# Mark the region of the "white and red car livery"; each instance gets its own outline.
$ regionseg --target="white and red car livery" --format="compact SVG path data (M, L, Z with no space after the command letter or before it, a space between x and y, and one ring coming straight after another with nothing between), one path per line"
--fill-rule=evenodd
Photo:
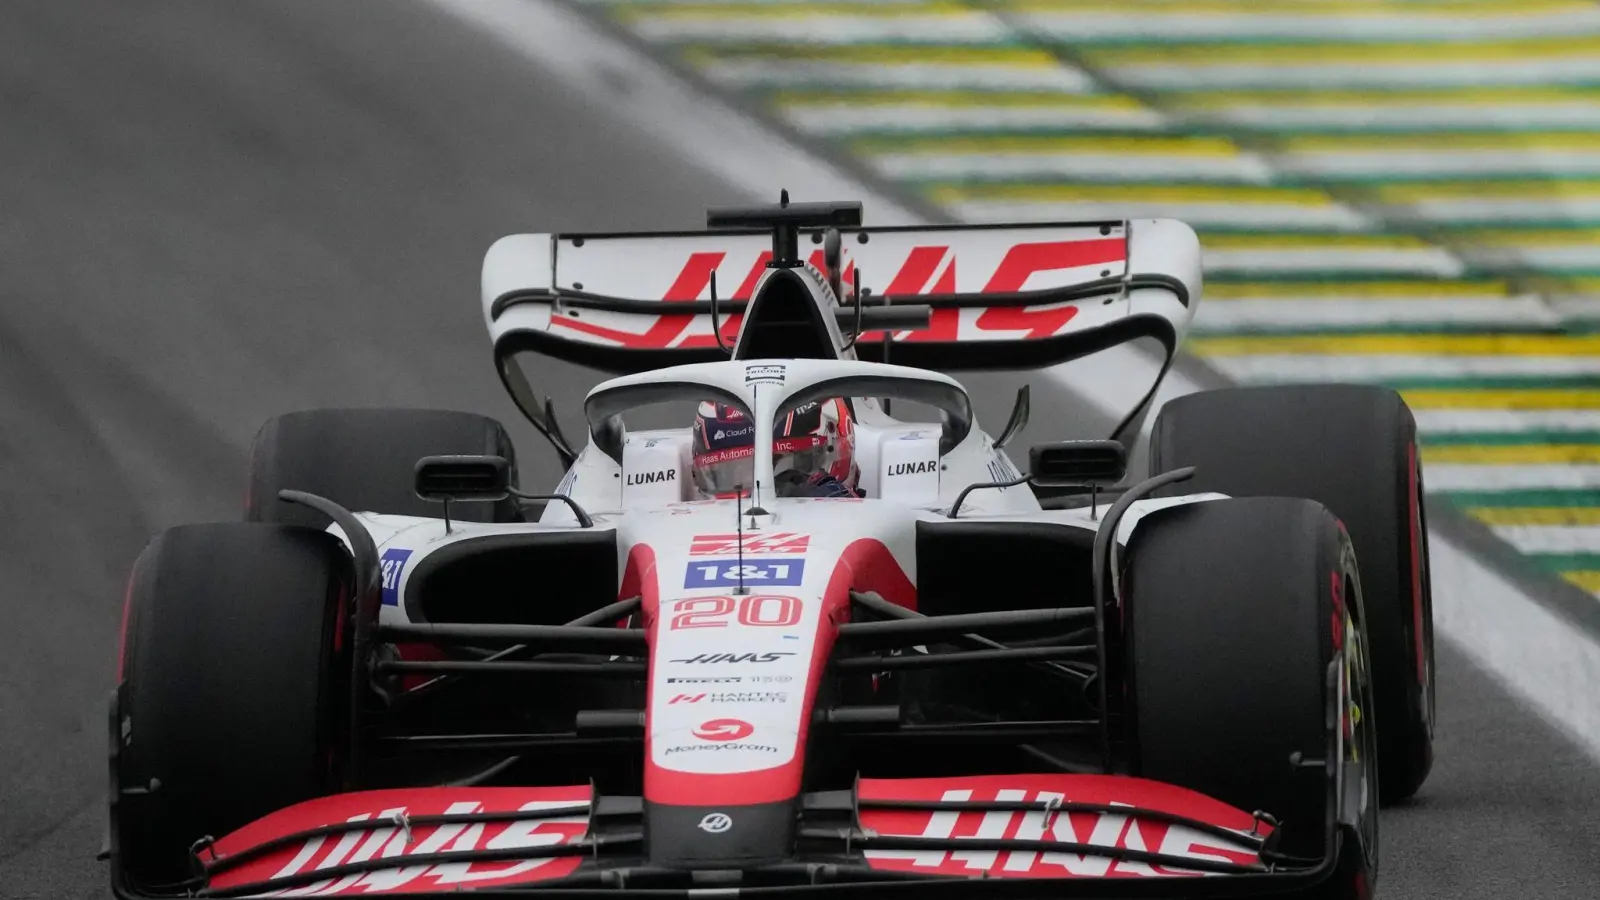
M379 659L439 660L416 649L433 633L469 645L459 671L608 672L631 685L571 711L575 726L548 745L627 737L625 773L523 785L441 784L347 791L290 805L198 847L205 889L223 896L318 896L506 889L540 883L548 890L666 886L688 898L700 891L903 879L1182 881L1186 895L1213 895L1197 884L1275 878L1274 820L1176 785L1055 760L1041 769L924 774L935 760L886 753L841 782L833 747L854 727L871 740L926 733L957 740L967 731L1088 733L1089 721L1001 714L968 722L922 724L952 682L914 682L931 645L972 642L974 658L1033 660L1067 674L1097 644L1050 645L1079 626L1105 640L1100 604L1024 597L1025 611L978 597L971 612L951 605L951 529L1046 529L1083 553L1117 552L1152 511L1226 498L1212 492L1047 509L1004 448L1015 427L996 437L981 428L966 389L946 371L994 367L1000 360L1063 361L1137 336L1156 336L1175 349L1200 297L1199 246L1192 229L1170 219L963 229L832 229L799 259L782 259L784 234L515 235L496 242L484 261L482 303L502 376L517 403L568 458L567 472L536 521L465 521L351 510L331 528L356 558L372 553L379 580L373 635L392 636ZM774 424L797 406L834 396L851 402L861 498L783 497L773 473ZM626 421L642 407L709 400L735 407L754 425L752 482L741 497L704 499L693 488L690 427L631 430ZM568 449L515 360L532 351L619 372L587 393L587 442ZM439 585L472 582L509 598L517 626L449 619ZM504 705L530 714L576 702L560 691L504 694ZM498 562L461 579L462 566L526 553L542 562L521 581ZM545 734L468 735L488 746L541 747ZM902 400L934 409L934 421L900 421L887 411ZM503 651L470 646L473 634L526 642ZM985 637L991 630L1048 639L1010 647ZM415 673L383 683L391 696L428 679ZM1005 693L1026 712L1045 699L1020 688ZM1356 816L1342 798L1332 814L1342 824ZM955 560L980 571L990 559Z

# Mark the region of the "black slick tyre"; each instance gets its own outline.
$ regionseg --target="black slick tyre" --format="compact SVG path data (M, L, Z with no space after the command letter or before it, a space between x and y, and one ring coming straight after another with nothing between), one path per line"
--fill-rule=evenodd
M442 515L440 504L416 496L414 469L419 458L432 455L494 455L506 458L512 467L512 484L516 483L515 454L511 439L503 426L492 418L470 413L427 409L310 409L271 417L257 433L251 452L245 519L326 528L330 520L309 508L279 501L276 493L285 488L324 496L353 511L437 518ZM495 503L452 503L451 517L457 521L514 522L525 520L515 501L511 498Z
M350 560L334 536L311 529L264 524L217 523L174 527L156 537L136 560L126 602L117 708L118 782L116 813L120 868L140 885L171 884L192 876L189 847L204 836L220 837L273 810L335 790L350 666L342 622L351 587Z
M1122 665L1131 774L1186 787L1248 812L1263 811L1281 822L1274 851L1312 860L1324 857L1329 824L1344 824L1362 839L1353 850L1367 887L1374 883L1377 859L1377 789L1373 769L1376 733L1361 717L1371 701L1360 623L1360 580L1348 539L1331 513L1315 502L1286 497L1206 501L1153 512L1138 524L1126 549L1121 590ZM1344 734L1342 770L1325 764L1338 739L1329 722L1338 722ZM1344 703L1331 669L1354 674ZM1343 800L1335 792L1339 783L1347 788Z
M1414 418L1400 396L1388 388L1361 385L1296 385L1228 389L1192 394L1165 404L1153 428L1150 453L1152 472L1196 465L1195 478L1164 491L1168 494L1214 491L1237 497L1282 496L1308 498L1324 504L1343 522L1356 548L1368 616L1381 764L1382 798L1387 804L1413 795L1425 781L1432 765L1435 703L1431 590L1428 569L1426 521Z

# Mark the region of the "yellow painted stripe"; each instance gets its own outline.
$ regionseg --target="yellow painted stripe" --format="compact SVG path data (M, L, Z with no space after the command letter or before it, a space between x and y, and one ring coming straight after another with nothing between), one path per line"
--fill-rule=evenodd
M1423 462L1433 464L1504 465L1579 465L1600 463L1600 444L1544 444L1540 445L1458 445L1424 446L1422 452Z
M1333 250L1423 250L1434 249L1427 242L1416 236L1396 234L1207 234L1202 240L1202 247L1207 250L1256 251L1320 249Z
M1559 151L1579 151L1600 152L1600 132L1565 132L1543 133L1511 132L1478 132L1474 133L1451 133L1446 137L1436 134L1359 134L1324 136L1293 137L1283 141L1283 146L1291 152L1316 153L1332 153L1408 151L1454 152L1491 150L1514 152Z
M1444 299L1459 297L1511 296L1513 292L1506 282L1492 280L1460 280L1456 281L1320 281L1310 283L1258 282L1210 282L1205 287L1205 301L1270 298L1288 296L1308 298L1333 297L1344 299L1400 300L1413 299Z
M1248 105L1289 106L1299 108L1314 106L1380 107L1389 106L1409 106L1418 104L1498 106L1586 101L1600 101L1600 88L1588 86L1484 86L1470 88L1412 89L1385 91L1336 90L1232 91L1195 92L1176 95L1173 99L1188 106L1209 109Z
M1005 136L968 136L906 139L869 139L856 142L854 146L858 152L869 153L977 154L998 153L1073 154L1136 154L1211 157L1236 157L1240 151L1231 141L1222 138L1200 137L1146 137L1134 135L1109 137Z
M1575 585L1585 590L1592 592L1600 591L1600 571L1586 570L1575 570L1561 573L1562 578Z
M684 59L695 65L709 65L732 60L760 61L765 60L828 62L843 64L986 66L1027 68L1057 68L1061 64L1054 55L1039 49L984 46L917 46L890 44L824 45L797 43L774 43L754 46L715 47L699 45L684 52Z
M855 2L827 2L823 0L809 0L798 4L774 3L683 3L627 5L611 7L617 17L632 21L644 19L666 20L716 18L794 19L799 18L892 18L945 16L956 17L970 16L980 12L969 5L955 2L896 3L889 6Z
M1478 15L1524 15L1590 11L1594 5L1582 0L1287 0L1252 0L1248 3L1230 2L1187 2L1183 0L998 0L991 5L1014 11L1049 12L1157 13L1168 10L1177 13L1200 15L1338 15L1361 16L1406 14L1457 18Z
M1600 181L1531 180L1527 181L1492 181L1390 184L1379 186L1375 192L1377 197L1385 202L1404 203L1437 200L1472 199L1517 200L1556 200L1566 198L1600 197Z
M1034 91L1002 92L911 90L840 91L781 91L773 94L773 101L781 107L813 106L869 107L892 106L918 106L955 109L985 108L1050 107L1115 111L1138 111L1148 108L1132 98L1122 95L1089 95Z
M1332 206L1334 201L1326 192L1312 189L1222 185L1149 185L1129 186L1107 185L1007 185L944 186L932 190L929 195L938 203L1005 200L1051 202L1093 201L1102 202L1225 203L1274 204L1310 207Z
M1600 508L1578 507L1473 507L1468 512L1476 519L1493 526L1577 526L1600 525Z
M1600 335L1458 334L1369 334L1365 335L1316 335L1199 337L1188 340L1188 347L1201 355L1230 356L1273 354L1390 355L1580 356L1600 355Z
M1086 52L1095 63L1115 65L1178 64L1187 66L1298 65L1314 64L1403 65L1455 62L1549 61L1561 57L1591 57L1600 53L1600 35L1507 40L1392 44L1367 42L1266 44L1262 43L1212 43L1091 49Z
M1489 409L1512 410L1600 409L1600 390L1576 389L1525 389L1457 390L1416 389L1401 391L1405 402L1414 409Z

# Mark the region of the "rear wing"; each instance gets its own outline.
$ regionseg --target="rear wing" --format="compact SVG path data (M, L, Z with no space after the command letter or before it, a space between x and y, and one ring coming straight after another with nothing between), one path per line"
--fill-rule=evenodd
M1156 337L1172 355L1186 334L1201 292L1200 246L1193 229L1174 219L1143 219L990 226L841 228L840 282L848 288L859 274L866 325L854 348L858 359L945 370L1038 368L1064 362L1140 337ZM525 350L619 374L726 358L714 329L710 287L715 270L723 343L733 345L744 308L774 251L772 230L718 230L698 232L599 234L520 234L502 238L489 249L483 266L482 303L498 360ZM800 255L826 273L823 228L801 228ZM925 327L905 327L920 316L884 316L884 308L924 305ZM857 312L848 296L835 311L842 330L852 329Z

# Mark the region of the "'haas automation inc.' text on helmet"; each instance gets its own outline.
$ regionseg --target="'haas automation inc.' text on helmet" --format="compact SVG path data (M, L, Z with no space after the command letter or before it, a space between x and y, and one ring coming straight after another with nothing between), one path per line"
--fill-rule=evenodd
M822 496L855 497L856 472L853 449L853 417L848 402L840 397L806 404L788 413L774 431L774 472L778 496ZM754 476L754 423L733 407L709 401L700 404L693 433L693 476L697 490L705 497L731 497L741 488L750 492Z

